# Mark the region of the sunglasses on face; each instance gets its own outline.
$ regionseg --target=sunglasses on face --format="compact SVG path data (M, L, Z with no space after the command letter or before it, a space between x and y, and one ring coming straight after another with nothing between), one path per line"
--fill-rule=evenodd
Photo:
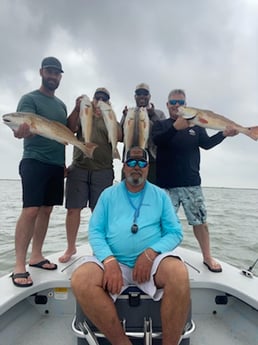
M136 96L149 96L149 91L142 89L144 90L138 90L135 92Z
M102 100L103 102L107 102L109 100L109 96L103 93L104 94L100 93L102 94L96 94L94 97L97 101Z
M169 100L169 104L172 105L174 105L179 104L180 106L185 105L185 100Z
M141 168L145 168L148 164L148 162L146 160L142 159L138 160L134 159L130 159L125 162L128 167L133 168L137 165Z

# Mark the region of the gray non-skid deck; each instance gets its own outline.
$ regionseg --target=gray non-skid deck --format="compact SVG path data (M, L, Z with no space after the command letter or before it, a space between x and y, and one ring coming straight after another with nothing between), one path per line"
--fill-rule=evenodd
M69 291L69 302L66 300L51 300L45 305L35 305L34 296L28 298L12 308L1 321L0 330L1 332L0 345L47 345L52 344L59 345L77 345L77 339L72 330L72 322L75 312L75 305L73 297ZM237 300L233 298L230 302L228 306L220 306L215 309L212 300L206 311L204 308L208 304L202 291L193 291L193 297L195 298L194 307L196 311L193 316L196 328L190 339L190 345L211 345L215 344L226 345L249 345L258 344L258 320L253 317L258 312L245 305L241 305L241 313L239 317L239 305ZM214 294L208 295L209 299ZM51 293L51 291L45 293Z
M47 345L51 344L60 345L77 345L77 339L71 330L72 316L63 316L59 318L53 317L42 317L33 325L24 329L20 329L18 338L14 335L18 335L17 328L21 325L16 325L13 333L13 337L8 334L5 339L3 337L0 341L0 345ZM190 344L193 345L215 344L226 345L250 345L256 344L255 342L249 343L244 333L242 334L241 339L238 333L237 337L226 327L224 321L210 317L198 316L200 317L195 318L196 329L194 333L191 337Z

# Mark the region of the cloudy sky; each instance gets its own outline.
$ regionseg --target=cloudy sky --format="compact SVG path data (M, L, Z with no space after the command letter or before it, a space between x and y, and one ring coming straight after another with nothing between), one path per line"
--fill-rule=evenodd
M150 85L153 104L167 114L166 103L168 92L174 88L184 88L187 94L188 105L215 111L244 126L258 125L258 20L258 4L257 0L131 0L0 0L0 40L1 44L0 65L0 109L1 115L15 110L19 99L23 94L38 88L40 84L39 69L42 58L51 55L58 57L62 62L65 73L56 94L67 104L68 112L72 110L76 96L87 93L91 98L97 86L105 86L110 90L112 104L119 120L124 105L133 106L135 85L143 81ZM202 151L201 172L203 186L215 186L249 188L258 188L258 143L241 134L233 138L228 138L221 144L209 151ZM22 141L14 138L10 129L1 122L0 127L1 161L0 178L19 178L18 166L22 153ZM72 148L67 148L67 165L70 165ZM121 163L115 161L116 175L120 176Z

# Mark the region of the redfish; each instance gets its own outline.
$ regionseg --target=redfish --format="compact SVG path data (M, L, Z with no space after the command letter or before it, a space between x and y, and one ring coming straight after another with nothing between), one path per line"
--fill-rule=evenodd
M181 116L187 120L192 124L205 128L213 129L223 131L228 127L230 127L241 133L246 135L254 140L258 141L258 126L248 127L244 127L227 118L212 111L208 110L204 110L192 107L180 106L176 115Z
M93 118L93 113L92 104L88 96L87 95L83 95L81 99L80 106L80 111L79 116L82 129L82 135L85 143L90 143L91 141L92 124Z
M139 108L129 108L126 116L123 128L124 130L124 143L126 152L133 146L138 146L144 149L147 147L149 136L149 131L150 129L148 113L145 107Z
M118 134L118 125L115 113L112 108L110 104L107 103L99 100L97 106L99 107L104 120L104 122L108 132L108 137L109 141L111 144L112 148L112 152L113 158L121 159L120 156L119 152L117 148Z
M29 127L31 133L42 136L49 139L54 140L64 145L70 144L75 146L79 148L88 158L92 158L94 150L97 146L96 144L88 143L85 144L77 139L73 132L69 128L62 124L56 121L52 121L45 118L39 115L33 113L21 112L14 112L2 116L3 122L13 130L18 130L19 126L26 123Z

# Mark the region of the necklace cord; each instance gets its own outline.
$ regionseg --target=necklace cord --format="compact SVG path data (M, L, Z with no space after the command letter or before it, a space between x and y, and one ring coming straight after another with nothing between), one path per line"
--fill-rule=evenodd
M142 205L145 193L146 187L146 183L142 191L141 192L141 196L140 201L137 207L134 205L131 199L128 191L125 184L124 183L125 191L125 192L127 196L129 202L133 209L135 210L134 215L133 223L135 224L138 217L139 217L140 213L140 209Z

